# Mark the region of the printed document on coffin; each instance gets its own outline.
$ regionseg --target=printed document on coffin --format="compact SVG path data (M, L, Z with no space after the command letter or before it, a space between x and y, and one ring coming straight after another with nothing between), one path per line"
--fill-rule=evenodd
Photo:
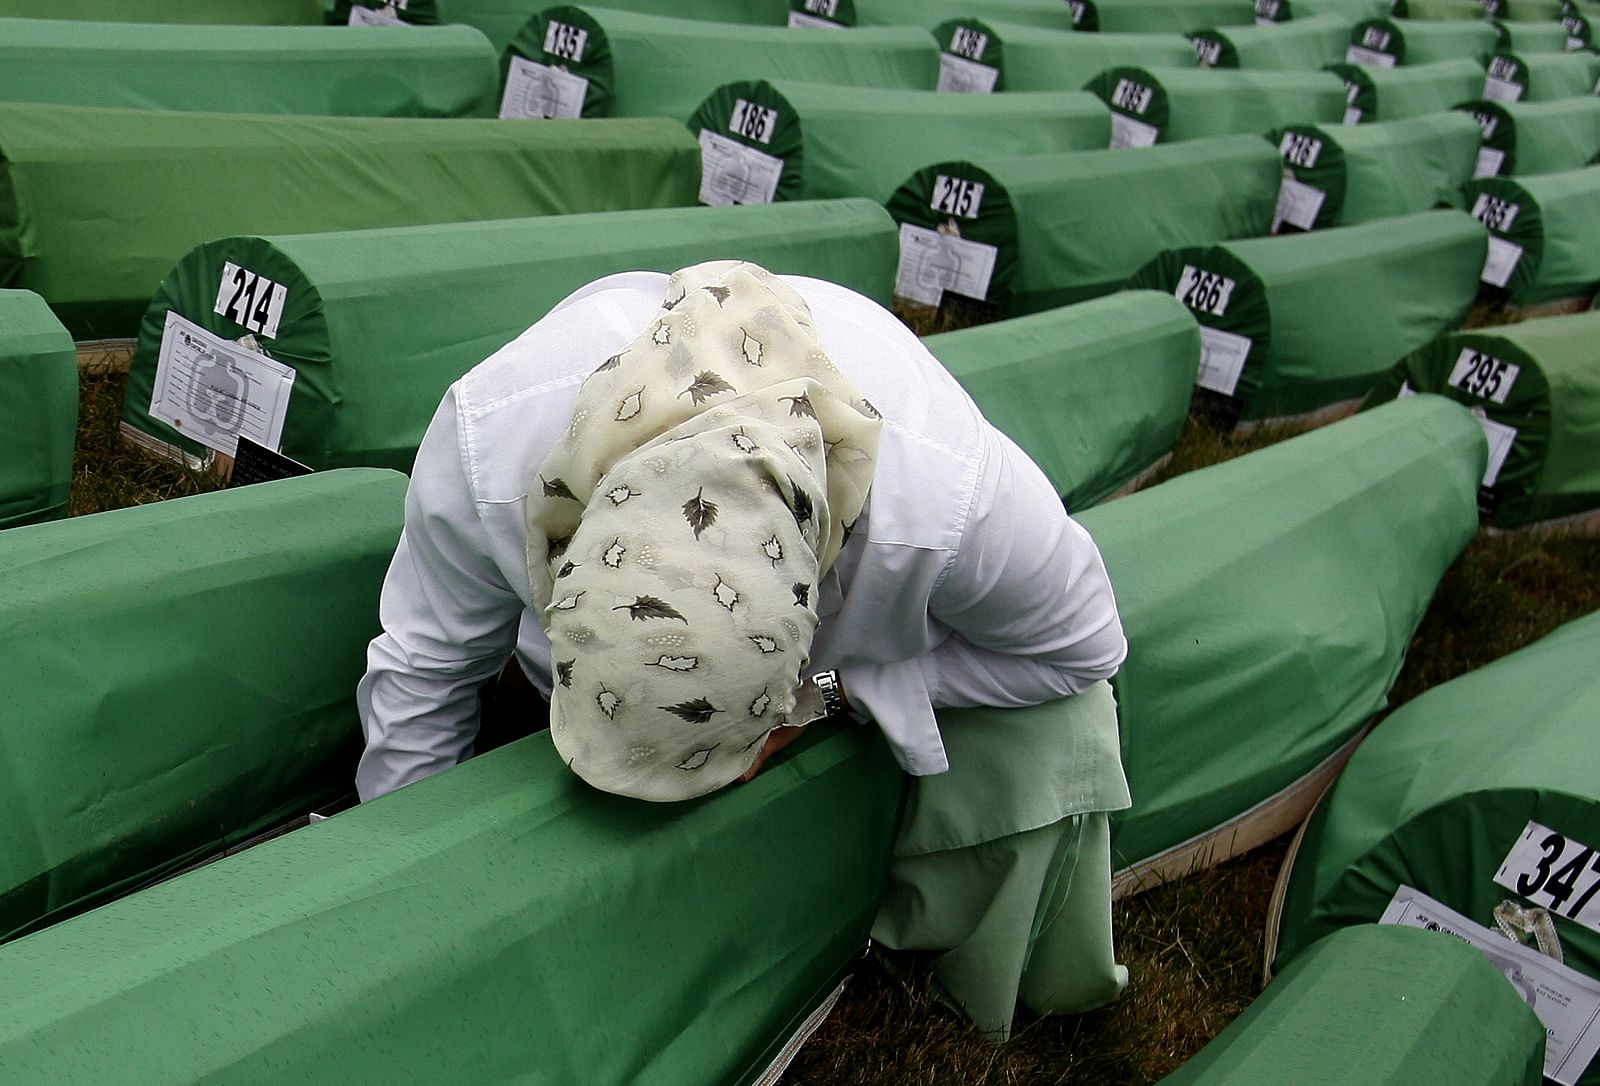
M169 424L185 436L229 457L235 454L238 438L244 436L273 451L279 450L296 371L245 346L222 339L169 310L160 347L149 415Z

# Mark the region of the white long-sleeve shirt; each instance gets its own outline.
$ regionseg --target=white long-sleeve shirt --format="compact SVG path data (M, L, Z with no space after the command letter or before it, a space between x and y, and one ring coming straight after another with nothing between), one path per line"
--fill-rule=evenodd
M811 669L838 668L848 698L878 722L903 769L923 776L948 768L932 709L947 706L1021 706L1072 694L1115 672L1127 649L1104 566L1088 533L1068 517L1046 477L1016 445L986 422L971 398L900 322L871 300L832 283L785 276L811 306L822 349L885 418L878 463L866 507L834 568L820 585ZM569 422L578 387L600 361L622 349L655 313L666 290L666 275L638 272L607 277L581 289L449 389L419 448L406 501L405 526L383 588L380 610L384 632L372 642L357 697L367 744L356 778L362 800L372 798L456 764L470 754L478 729L477 691L514 653L533 683L548 696L551 683L550 643L532 610L526 564L525 498L537 469Z

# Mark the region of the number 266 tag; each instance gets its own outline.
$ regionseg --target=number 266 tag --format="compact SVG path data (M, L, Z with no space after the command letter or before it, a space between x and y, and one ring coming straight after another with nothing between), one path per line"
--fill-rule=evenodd
M1600 933L1600 851L1535 822L1529 821L1493 878L1496 883L1553 912Z

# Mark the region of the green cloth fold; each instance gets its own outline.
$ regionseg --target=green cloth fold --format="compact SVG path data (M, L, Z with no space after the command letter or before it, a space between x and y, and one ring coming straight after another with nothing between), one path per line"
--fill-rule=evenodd
M76 356L71 338L40 297L28 291L0 290L0 529L65 516L70 489L79 392Z

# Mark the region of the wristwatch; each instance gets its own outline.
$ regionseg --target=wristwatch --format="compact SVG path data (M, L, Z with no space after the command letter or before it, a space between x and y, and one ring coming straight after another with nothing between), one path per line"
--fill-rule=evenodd
M821 713L819 719L832 718L842 716L845 709L845 700L838 671L832 669L815 673L810 680L819 695Z

